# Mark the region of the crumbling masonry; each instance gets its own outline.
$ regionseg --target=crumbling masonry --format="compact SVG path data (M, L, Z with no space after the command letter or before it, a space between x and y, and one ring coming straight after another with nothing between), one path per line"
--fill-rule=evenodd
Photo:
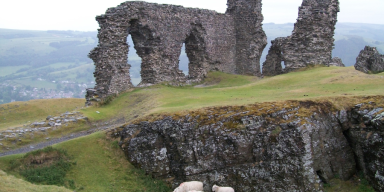
M141 69L142 85L153 84L165 82L185 83L199 81L203 79L209 71L215 70L230 73L261 76L260 67L260 56L267 43L266 36L262 28L263 17L261 11L261 0L228 0L228 8L226 14L221 14L214 11L189 8L185 8L181 6L158 4L142 2L126 2L114 8L108 9L104 15L96 17L100 27L98 36L100 44L88 54L95 64L95 71L96 85L94 89L88 89L86 97L88 106L93 101L127 90L133 86L130 79L128 57L129 46L126 42L129 34L133 37L134 47L142 60ZM189 75L185 76L178 66L178 61L183 43L186 45L186 52L189 59Z
M339 11L339 0L304 0L299 10L299 15L293 31L292 35L284 38L277 38L273 41L265 62L263 64L263 74L267 76L277 75L310 65L315 65L322 64L327 66L331 63L333 46L334 46L334 32L337 19L337 14ZM282 67L282 62L285 66L285 68Z

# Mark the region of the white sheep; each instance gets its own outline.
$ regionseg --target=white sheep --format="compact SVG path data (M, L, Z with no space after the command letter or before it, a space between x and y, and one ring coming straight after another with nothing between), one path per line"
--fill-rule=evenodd
M199 191L194 190L190 191L187 192L205 192L203 191Z
M231 187L222 187L215 185L213 185L212 190L212 191L217 192L234 192L234 189Z
M195 190L198 191L203 191L203 183L198 181L192 181L188 182L184 182L180 184L180 186L176 188L173 192L186 192Z

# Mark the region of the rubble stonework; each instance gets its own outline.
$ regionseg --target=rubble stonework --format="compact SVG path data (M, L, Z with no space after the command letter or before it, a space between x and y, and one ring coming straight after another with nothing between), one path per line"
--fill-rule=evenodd
M129 71L130 65L126 63L129 46L126 42L128 34L132 36L134 47L142 60L141 69L142 85L153 84L166 81L171 82L182 82L180 83L199 81L203 79L208 71L215 70L230 73L260 75L260 56L267 43L265 34L262 28L261 0L228 0L228 9L225 15L214 11L190 8L180 6L140 2L125 2L114 8L108 9L104 15L96 17L100 27L98 36L100 44L88 54L94 62L96 67L94 74L97 83L95 88L88 91L86 98L89 105L93 98L105 98L110 95L119 93L132 87ZM189 59L189 75L185 76L178 66L181 49L184 42L186 46L186 53Z
M329 66L332 56L332 51L334 43L334 35L335 25L337 21L337 14L339 11L339 0L304 0L299 10L299 15L291 36L278 38L273 41L265 62L263 64L263 74L269 76L277 75L286 72L305 67L308 65L314 65L321 64ZM283 61L286 68L281 67Z
M382 55L378 52L376 47L374 47L366 46L360 53L356 60L355 69L361 71L365 73L375 73L384 71L384 55Z
M260 65L260 58L262 53L264 49L267 44L267 39L264 31L261 26L261 22L263 21L262 9L262 5L261 0L248 1L240 0L228 0L227 14L232 15L235 23L236 51L236 74L245 74L252 75L261 76Z
M342 61L342 59L338 57L334 57L333 59L332 57L331 63L330 61L329 66L344 67L345 67L345 65Z

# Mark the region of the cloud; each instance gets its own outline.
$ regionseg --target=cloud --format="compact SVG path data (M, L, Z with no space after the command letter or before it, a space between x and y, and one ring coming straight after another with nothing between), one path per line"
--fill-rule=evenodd
M114 7L120 4L123 0L93 1L95 0L69 0L63 1L41 0L14 0L10 1L2 1L0 8L0 28L40 30L69 30L94 31L99 27L95 20L95 16L103 14L110 7ZM368 0L364 1L358 0L340 0L341 4L341 13L339 13L339 22L371 23L384 24L384 11L382 11L384 4L384 0ZM264 18L266 23L272 22L277 23L291 23L295 22L298 14L298 8L301 4L301 0L263 0L263 10ZM192 1L170 0L151 0L148 2L153 2L163 4L173 4L182 5L188 7L195 7L215 10L219 12L225 13L227 0L196 0Z

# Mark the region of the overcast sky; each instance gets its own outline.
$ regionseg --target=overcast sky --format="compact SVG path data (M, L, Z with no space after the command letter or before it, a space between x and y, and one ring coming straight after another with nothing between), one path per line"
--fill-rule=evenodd
M51 0L2 0L0 3L0 28L38 30L67 30L90 31L94 31L98 29L98 25L95 20L95 16L105 13L106 9L110 7L114 7L125 1L119 0L105 0L101 1L93 0L67 0L63 1ZM340 0L341 11L338 18L339 22L367 23L376 24L384 24L384 0ZM263 7L264 23L295 23L298 13L298 8L301 4L302 0L263 0ZM150 2L182 5L186 7L196 7L209 9L224 13L226 9L226 4L227 0L150 0Z

